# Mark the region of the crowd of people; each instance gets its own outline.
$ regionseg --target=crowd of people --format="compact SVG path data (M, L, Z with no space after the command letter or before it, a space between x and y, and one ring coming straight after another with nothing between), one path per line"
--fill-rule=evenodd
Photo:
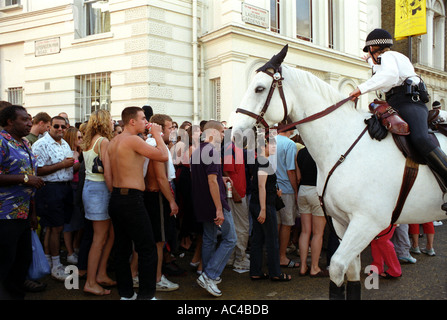
M180 286L167 278L187 272L176 264L176 254L186 251L192 252L191 265L197 273L197 283L213 296L221 296L221 274L226 266L248 271L251 280L291 281L292 276L282 270L298 267L300 276L327 277L330 258L337 248L338 240L331 231L327 240L327 266L319 266L327 226L318 198L316 187L317 168L314 161L294 129L277 134L257 137L257 150L239 146L232 140L224 139L231 130L224 122L209 120L196 125L186 120L180 126L167 114L154 114L150 106L124 108L119 121L114 121L107 110L94 111L87 122L71 125L66 113L51 117L45 111L31 116L24 107L2 102L0 115L0 299L23 299L26 292L45 290L46 283L27 277L32 255L30 229L38 230L53 279L64 281L69 275L61 261L61 246L65 247L67 263L77 266L78 276L85 279L84 292L95 295L109 295L115 286L122 300L139 299L155 299L156 292L177 290ZM416 263L410 252L434 255L433 242L434 229L432 223L423 226L428 238L427 248L418 250L419 226L400 225L371 243L372 260L382 278L393 278L401 276L399 261ZM291 251L296 251L300 257L299 262L289 258ZM109 263L113 263L114 276L108 272ZM268 258L264 262L264 246Z

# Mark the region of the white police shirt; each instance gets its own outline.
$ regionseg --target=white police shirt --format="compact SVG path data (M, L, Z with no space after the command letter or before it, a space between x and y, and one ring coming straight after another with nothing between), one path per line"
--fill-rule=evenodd
M32 146L32 152L36 155L37 159L37 166L41 167L58 163L62 161L70 155L72 155L71 148L65 140L61 139L61 143L56 142L48 132L43 137L37 140ZM73 180L73 167L61 169L49 175L41 176L42 179L47 182L65 182Z
M420 83L420 79L416 74L413 66L410 60L404 55L395 51L386 51L378 57L381 59L381 64L373 64L372 58L367 59L372 68L373 75L370 79L358 86L358 88L362 94L365 93L379 90L386 93L394 87L402 85L406 79L410 77L413 81L415 86Z

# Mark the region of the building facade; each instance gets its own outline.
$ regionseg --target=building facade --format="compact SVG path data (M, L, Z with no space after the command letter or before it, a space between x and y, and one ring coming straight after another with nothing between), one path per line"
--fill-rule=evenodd
M65 110L73 122L87 120L91 112L99 108L109 109L114 119L119 119L121 111L126 106L151 105L156 113L170 114L176 122L187 120L197 123L203 119L229 120L232 112L238 105L256 69L278 52L286 44L290 45L285 64L311 72L347 95L360 83L369 78L371 70L361 58L365 39L370 30L388 23L390 1L364 0L140 0L0 0L0 99L24 105L32 115L44 110L53 116ZM440 64L438 47L429 53L429 40L412 41L412 46L422 46L425 42L428 52L417 56L417 71L422 73L434 97L441 99L444 108L446 99L445 54ZM435 3L434 17L445 16L445 2L440 7ZM365 108L375 95L361 96L359 105ZM439 39L440 24L433 29Z

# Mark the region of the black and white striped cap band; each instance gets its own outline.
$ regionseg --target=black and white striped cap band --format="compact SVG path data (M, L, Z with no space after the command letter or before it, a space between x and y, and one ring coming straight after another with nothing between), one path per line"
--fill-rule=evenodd
M365 46L374 46L387 45L391 45L393 44L393 40L391 39L372 39L374 40L370 40L365 43Z

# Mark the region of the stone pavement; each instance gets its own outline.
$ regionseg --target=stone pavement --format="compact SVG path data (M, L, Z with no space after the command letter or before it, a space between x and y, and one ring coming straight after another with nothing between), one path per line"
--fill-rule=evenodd
M283 271L291 274L293 278L290 282L250 281L248 273L238 273L229 268L225 269L222 276L223 281L219 286L223 293L222 297L216 298L209 294L196 283L197 276L194 271L189 265L191 254L187 253L183 258L177 257L177 264L187 270L187 275L178 277L167 277L180 285L179 290L171 292L156 292L156 298L160 300L185 301L201 300L220 301L232 300L241 302L248 301L269 302L291 300L328 300L329 284L329 278L321 278L299 277L299 269L284 269ZM418 260L416 264L402 264L403 277L396 280L380 280L378 289L367 290L362 283L362 300L447 300L447 220L443 220L443 225L435 228L435 235L434 248L437 255L433 257L422 254L413 256ZM118 300L119 298L116 288L112 288L112 295L99 297L83 293L82 288L85 280L80 280L79 289L66 290L63 283L52 279L48 276L42 280L48 285L45 291L40 293L27 293L26 300L87 300L91 301L106 300ZM362 254L362 270L371 262L369 246ZM325 268L325 253L323 252L320 266ZM422 237L419 245L424 248L426 238ZM290 258L298 260L297 254L290 254ZM367 276L362 274L363 282Z

